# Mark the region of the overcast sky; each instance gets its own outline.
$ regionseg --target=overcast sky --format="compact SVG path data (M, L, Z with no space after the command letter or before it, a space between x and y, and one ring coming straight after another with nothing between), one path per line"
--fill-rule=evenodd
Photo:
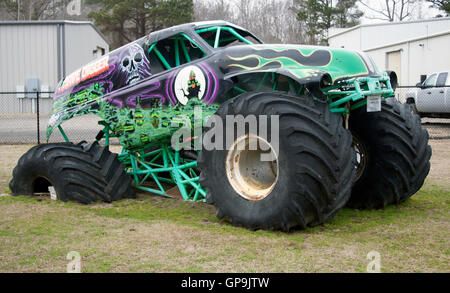
M416 0L416 4L413 8L411 14L412 16L410 20L416 20L421 19L432 18L439 14L443 14L443 12L438 10L434 8L430 8L430 3L425 0ZM383 20L371 19L370 17L378 17L381 15L375 13L368 8L360 4L358 4L359 9L363 11L366 15L361 19L361 23L365 24L368 23L374 23L386 21L387 20ZM386 0L362 0L373 8L378 10L382 7ZM194 0L197 1L202 1L207 2L212 0ZM231 2L236 2L240 0L228 0ZM257 0L247 0L250 1L259 1ZM280 1L288 1L286 0L277 0Z
M416 20L423 19L432 18L439 14L443 14L443 12L438 10L434 8L430 8L430 3L424 0L417 0L417 4L413 7L411 15L412 15L411 20ZM379 17L380 15L375 13L368 8L360 4L358 4L360 10L362 10L366 15L361 19L361 23L365 24L368 23L372 23L383 22L383 20L373 19L369 17ZM385 0L364 0L365 3L370 4L370 7L378 10L382 7L384 7Z

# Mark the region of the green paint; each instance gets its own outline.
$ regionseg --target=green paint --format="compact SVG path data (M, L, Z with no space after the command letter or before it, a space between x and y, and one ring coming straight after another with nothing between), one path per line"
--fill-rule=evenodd
M58 128L61 134L66 142L70 142L66 134L62 128L61 125L58 125Z
M153 49L153 50L157 56L161 61L165 67L167 69L171 69L171 67L167 61L157 48L156 45Z
M216 33L215 41L214 44L214 48L218 48L219 46L219 39L220 37L221 27L218 27Z
M257 60L258 65L252 66L246 66L238 63L230 64L229 67L236 67L248 71L273 71L274 68L287 71L293 76L300 79L310 76L318 75L321 71L329 73L334 81L338 79L350 76L365 75L369 73L362 59L356 53L342 50L330 50L331 58L330 62L326 65L322 66L306 66L295 60L285 56L281 56L270 58L265 58L256 54L251 54L241 57L237 57L229 56L230 59L236 61L243 61L251 59ZM297 50L302 56L308 56L318 49L313 49L293 47L288 46L284 47L277 47L265 46L261 47L255 46L251 47L256 50L272 50L278 52L289 50ZM329 49L320 49L324 51Z
M184 33L180 34L183 36L195 46L198 47L206 56L206 52L199 46L197 44L194 40Z
M220 42L224 42L237 39L245 43L245 44L252 45L253 43L249 40L246 39L239 34L236 30L231 27L223 26L214 26L197 30L195 31L199 34L206 32L216 31L216 36L214 44L214 48L216 48L220 47ZM224 38L220 39L219 35L220 31L226 31L230 33L235 37L232 38Z
M125 164L129 174L134 178L134 185L137 189L157 194L162 196L171 197L166 191L172 187L166 188L162 183L168 183L175 184L178 188L184 200L189 201L206 201L206 191L198 184L199 178L194 169L197 167L197 162L192 160L181 158L179 152L174 150L167 145L162 145L161 148L154 150L147 154L145 153L145 149L125 152L119 155L119 159ZM149 187L144 185L150 176L158 188ZM169 178L162 176L169 174ZM153 163L158 160L160 163Z
M191 62L191 59L189 55L186 47L184 43L185 42L181 42L181 46L184 54L187 61L187 62Z
M180 61L179 48L179 44L180 40L176 39L178 40L175 40L175 54L176 66L180 66Z

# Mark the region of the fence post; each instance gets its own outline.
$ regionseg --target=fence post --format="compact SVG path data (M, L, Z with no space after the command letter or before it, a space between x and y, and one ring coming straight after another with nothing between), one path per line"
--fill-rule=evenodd
M39 102L40 97L39 92L39 90L36 94L36 104L37 128L37 144L40 144L40 120L39 107L40 109Z

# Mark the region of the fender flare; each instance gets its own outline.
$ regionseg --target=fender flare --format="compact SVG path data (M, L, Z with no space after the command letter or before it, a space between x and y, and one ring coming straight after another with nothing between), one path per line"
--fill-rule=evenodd
M305 86L308 90L316 98L322 101L327 101L327 97L321 89L332 84L332 78L330 74L322 70L300 69L288 69L272 68L274 69L259 70L243 71L233 72L232 74L228 74L224 76L224 81L230 81L234 77L248 74L261 73L268 73L266 72L275 73L289 77L301 85Z

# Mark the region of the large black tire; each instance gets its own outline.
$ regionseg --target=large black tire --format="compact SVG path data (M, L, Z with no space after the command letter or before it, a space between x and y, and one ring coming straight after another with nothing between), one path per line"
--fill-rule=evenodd
M378 112L369 112L363 107L350 114L350 129L365 150L365 166L361 171L361 175L356 182L353 188L351 197L347 205L352 208L365 209L382 208L390 204L397 204L409 198L421 188L430 169L431 148L428 144L428 132L422 128L419 116L411 112L410 106L406 104L401 104L394 97L382 101L382 110Z
M420 116L419 112L418 111L414 100L412 99L408 99L407 102L407 104L410 108L413 114L416 114Z
M303 228L320 224L331 218L349 199L355 175L356 154L351 146L352 140L350 132L343 127L342 117L329 111L327 104L313 101L310 97L298 97L279 92L269 92L267 93L246 93L222 104L216 114L222 118L224 131L223 141L225 142L225 115L256 115L279 115L279 133L278 178L273 188L265 198L256 201L243 198L233 187L227 177L226 162L228 150L206 150L205 145L199 156L198 163L201 170L200 183L207 191L207 201L215 204L218 218L225 218L236 226L243 226L250 229L280 229L286 231L294 227ZM267 128L270 135L271 124L269 119ZM205 134L211 129L206 127ZM246 133L250 131L247 126Z
M97 142L91 144L81 143L77 145L70 143L55 143L38 145L32 148L19 159L18 164L13 171L13 178L9 185L13 195L33 195L36 191L45 192L49 185L54 187L59 199L63 201L76 201L87 204L97 201L110 202L136 196L131 186L131 178L125 173L124 166L117 158L117 154L111 153L108 148L99 146Z

